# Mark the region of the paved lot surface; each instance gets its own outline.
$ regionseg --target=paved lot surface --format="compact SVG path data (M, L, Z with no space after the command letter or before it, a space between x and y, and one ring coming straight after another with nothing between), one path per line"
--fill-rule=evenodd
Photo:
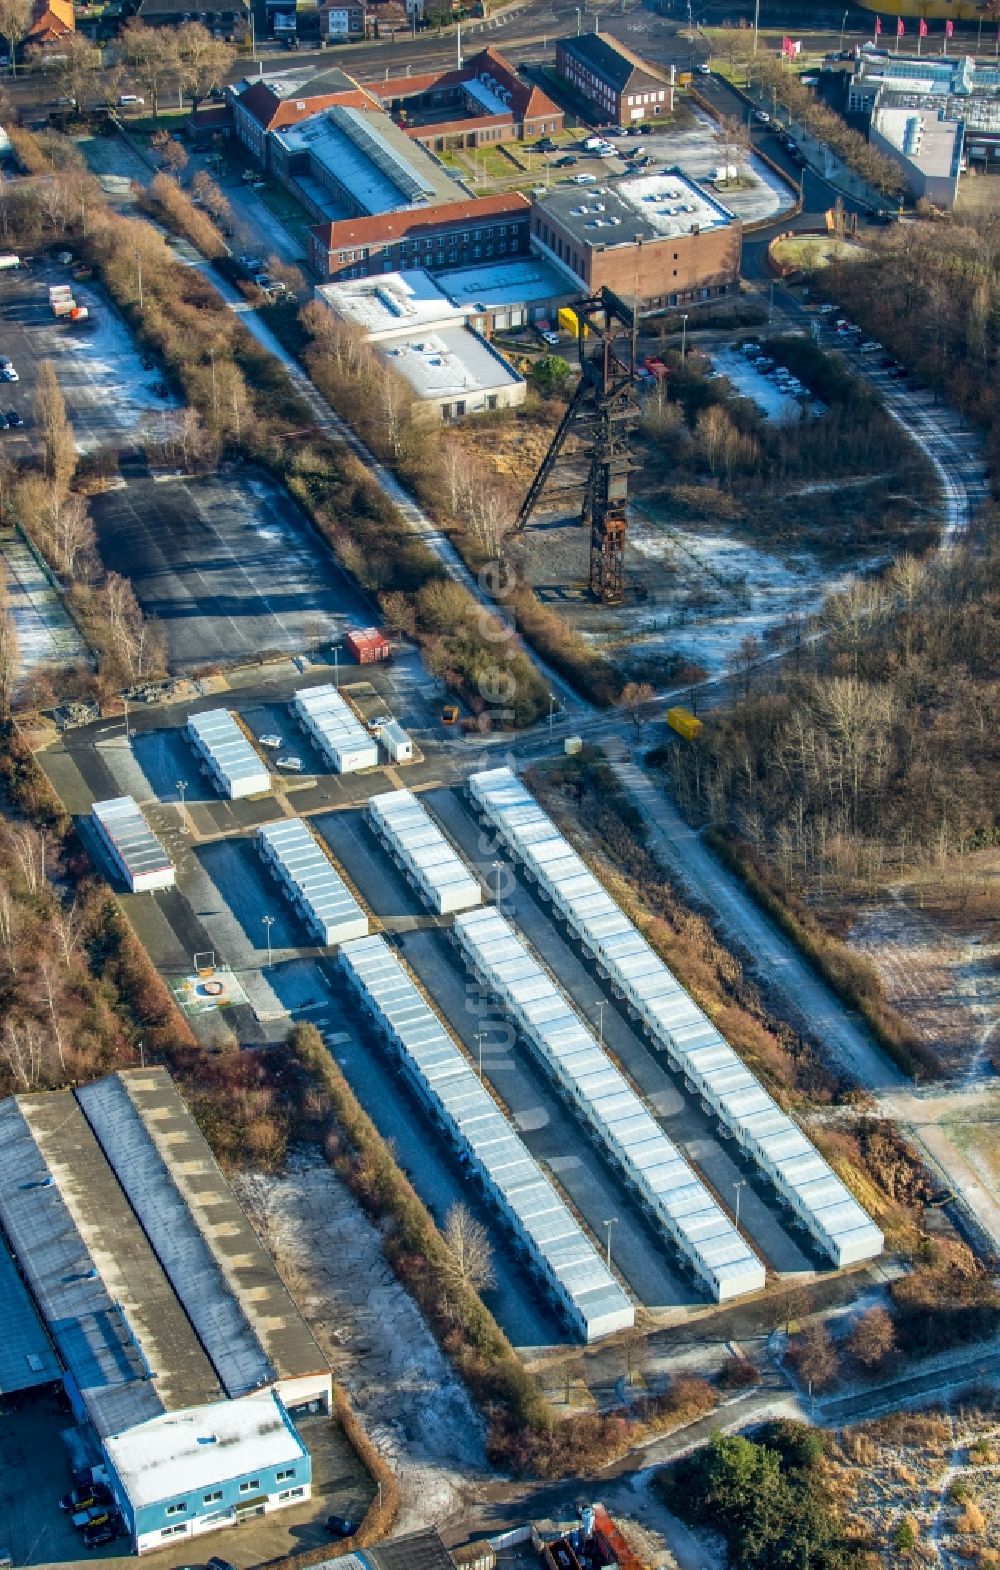
M129 468L126 487L96 496L91 506L104 561L130 577L144 611L159 620L166 634L170 667L180 670L247 659L266 651L307 649L341 635L349 625L366 625L372 618L371 607L337 568L330 553L286 492L263 475L250 472L156 481L144 470Z
M137 444L148 438L159 441L167 432L179 404L172 396L162 397L155 391L163 373L145 367L127 327L102 290L95 283L72 284L75 298L92 312L89 320L73 325L52 317L48 300L48 285L72 283L68 267L42 260L28 270L0 274L0 306L4 351L13 359L21 380L2 387L3 408L17 408L25 422L24 429L0 433L0 449L22 454L31 439L35 369L39 360L50 359L55 367L80 452L91 452L103 446Z

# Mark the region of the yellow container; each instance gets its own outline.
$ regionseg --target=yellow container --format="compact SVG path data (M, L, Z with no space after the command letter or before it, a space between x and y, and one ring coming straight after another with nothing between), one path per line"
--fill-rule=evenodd
M668 725L687 740L692 741L698 738L703 729L702 721L684 707L674 707L667 711L666 718Z

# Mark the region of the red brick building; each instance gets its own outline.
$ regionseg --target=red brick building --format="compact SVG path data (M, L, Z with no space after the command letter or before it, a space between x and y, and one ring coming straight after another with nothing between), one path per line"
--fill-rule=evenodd
M419 268L432 272L472 265L477 261L524 257L529 253L531 205L526 198L517 192L502 195L465 200L422 209L404 209L375 216L346 219L314 226L309 232L309 259L312 269L322 281L365 277L377 274Z
M596 120L604 123L630 125L658 119L670 114L673 108L673 78L671 72L647 63L615 38L596 33L586 33L558 40L556 44L556 71L589 104Z
M239 83L229 89L235 136L262 165L266 166L268 159L268 132L286 129L328 108L338 106L369 110L381 108L380 103L353 78L338 68L311 69Z
M368 84L368 90L377 97L408 134L434 153L516 140L529 141L563 129L563 111L535 85L522 79L514 66L492 46L472 56L462 68Z

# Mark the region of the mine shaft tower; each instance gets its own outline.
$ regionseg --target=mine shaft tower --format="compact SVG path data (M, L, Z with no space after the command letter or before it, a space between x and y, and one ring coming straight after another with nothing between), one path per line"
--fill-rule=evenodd
M571 432L583 438L588 469L583 482L582 524L590 529L590 590L602 605L618 605L624 600L624 555L628 477L632 465L628 443L639 414L635 394L637 313L606 286L600 293L575 302L581 377L556 433L523 501L515 526L520 531L528 525ZM578 482L561 488L579 491Z

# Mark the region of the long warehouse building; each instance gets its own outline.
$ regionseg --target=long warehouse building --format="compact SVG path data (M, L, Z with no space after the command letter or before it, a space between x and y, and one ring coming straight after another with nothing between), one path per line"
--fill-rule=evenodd
M322 946L330 946L368 935L368 918L304 820L291 818L264 825L257 830L257 844L263 858L281 884L288 899L304 921L314 939Z
M230 711L220 707L189 716L186 726L186 735L222 795L233 800L270 792L271 778L269 770Z
M472 1067L383 938L375 936L345 944L340 955L344 972L361 1004L397 1052L412 1084L484 1183L487 1192L562 1315L587 1343L634 1325L634 1308L574 1217L479 1080Z
M378 744L376 739L369 733L336 687L329 683L295 692L292 705L296 716L324 758L337 774L345 774L376 766L378 762Z
M174 886L176 878L174 864L131 795L92 803L92 816L102 841L110 855L116 869L126 882L131 892L152 892Z
M372 797L368 804L369 821L394 860L404 871L409 881L436 913L443 914L469 908L483 903L480 883L431 817L421 801L408 790L399 790Z
M513 772L505 767L474 774L469 783L472 800L553 905L583 949L639 1018L654 1042L755 1163L821 1249L838 1268L879 1256L885 1243L881 1231L794 1122L769 1095L595 877Z
M631 1186L660 1230L665 1232L704 1287L720 1302L764 1288L765 1268L711 1194L654 1119L619 1069L594 1039L570 1001L530 952L508 921L493 907L457 915L453 931L466 962L481 984L495 996Z
M0 1104L0 1229L60 1361L58 1372L79 1428L73 1431L80 1461L106 1466L111 1489L137 1552L146 1552L310 1497L311 1459L293 1424L296 1413L332 1409L332 1377L328 1366L164 1069L152 1068L118 1073L79 1089L11 1097ZM22 1336L29 1338L33 1327L21 1311Z

